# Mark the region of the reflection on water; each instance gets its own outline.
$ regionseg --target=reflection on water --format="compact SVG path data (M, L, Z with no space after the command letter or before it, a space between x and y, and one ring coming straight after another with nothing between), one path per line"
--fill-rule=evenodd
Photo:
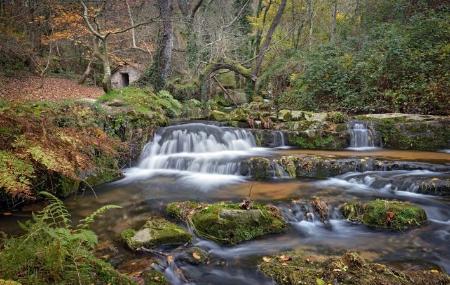
M285 155L315 155L337 157L368 157L382 159L398 160L411 161L421 161L437 163L450 163L450 153L438 152L415 151L391 150L386 150L378 149L371 151L364 152L352 151L337 151L315 150L290 149L286 150L279 151L280 154Z

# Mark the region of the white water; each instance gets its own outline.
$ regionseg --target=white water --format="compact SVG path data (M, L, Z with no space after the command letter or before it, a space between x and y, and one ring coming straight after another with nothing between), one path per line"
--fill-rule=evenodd
M353 122L349 124L350 140L350 146L348 149L360 151L372 150L377 148L375 143L376 137L376 133L364 123L360 122Z
M199 123L189 123L191 124L176 125L160 129L152 141L145 146L138 166L127 170L125 174L127 178L146 177L161 175L180 176L183 182L200 185L205 191L211 186L240 182L244 179L239 174L239 166L241 160L263 150L256 147L255 139L251 132L242 129L221 127Z
M273 146L280 149L284 149L289 148L286 144L285 134L281 131L274 131L272 132L273 138Z

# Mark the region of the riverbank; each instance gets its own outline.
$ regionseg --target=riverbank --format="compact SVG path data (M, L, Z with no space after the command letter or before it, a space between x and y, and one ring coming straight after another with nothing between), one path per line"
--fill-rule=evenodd
M121 169L133 165L145 144L152 136L156 128L167 125L169 117L176 116L175 112L181 112L181 105L167 93L158 94L138 89L125 89L102 96L98 100L84 99L56 102L44 101L20 103L0 101L0 147L0 182L2 207L13 208L37 199L37 192L48 191L60 197L66 197L80 190L90 191L94 186L122 177Z

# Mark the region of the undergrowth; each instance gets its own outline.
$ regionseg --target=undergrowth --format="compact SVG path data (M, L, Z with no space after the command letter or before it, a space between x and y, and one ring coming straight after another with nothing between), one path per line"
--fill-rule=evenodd
M33 215L32 219L20 225L25 232L22 236L5 238L0 243L1 248L0 255L0 277L16 281L24 285L59 284L134 284L129 278L119 273L108 263L94 256L93 249L98 242L96 234L89 229L90 224L98 217L110 209L118 208L118 206L109 205L102 207L75 226L71 226L70 214L61 201L50 193L41 192L51 203L41 211Z

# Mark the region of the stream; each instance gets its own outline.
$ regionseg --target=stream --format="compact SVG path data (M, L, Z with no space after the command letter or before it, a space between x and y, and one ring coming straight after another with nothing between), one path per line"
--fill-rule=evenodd
M446 196L434 196L417 193L414 184L421 179L442 176L448 177L450 173L416 169L408 170L350 172L334 177L323 179L308 178L294 179L279 178L268 181L254 181L238 174L240 162L254 156L272 157L282 155L328 155L338 157L370 157L412 162L418 161L450 166L450 154L443 152L415 152L382 150L373 139L367 136L368 131L356 123L351 126L355 133L348 149L344 151L319 151L288 149L282 132L274 134L279 145L269 148L257 147L254 136L247 130L200 123L189 123L159 129L153 140L146 145L140 159L134 167L125 170L125 178L95 188L96 196L90 192L70 198L65 201L73 216L77 220L106 204L120 205L123 209L113 210L94 224L100 240L111 240L117 249L113 264L124 260L136 258L135 254L125 248L119 241L119 234L124 229L141 225L145 219L153 215L165 216L165 205L170 202L191 200L208 202L221 201L240 201L247 196L252 186L252 199L266 203L271 203L279 207L289 226L285 233L266 237L234 246L224 246L196 237L192 244L210 253L210 263L194 266L184 261L185 248L163 248L159 250L174 257L174 262L169 264L162 257L157 266L172 284L275 284L257 270L257 263L261 257L292 249L303 249L309 252L328 255L339 254L351 249L358 251L369 260L392 264L406 263L415 266L433 264L450 273L450 198ZM339 205L353 199L368 201L377 198L395 199L412 202L424 208L428 217L428 223L423 227L403 232L395 232L373 229L346 221L338 211ZM329 222L324 224L316 217L306 217L304 209L310 207L311 197L319 197L329 205ZM2 220L0 230L11 226L13 222L22 218L12 216Z

